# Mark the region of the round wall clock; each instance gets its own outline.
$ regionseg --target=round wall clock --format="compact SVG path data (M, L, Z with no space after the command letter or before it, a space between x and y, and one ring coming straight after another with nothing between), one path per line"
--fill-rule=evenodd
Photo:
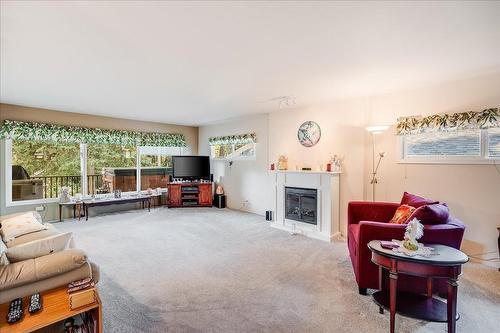
M317 144L321 137L321 130L319 126L316 122L312 121L306 121L299 127L297 135L299 141L303 146L307 147L311 147Z

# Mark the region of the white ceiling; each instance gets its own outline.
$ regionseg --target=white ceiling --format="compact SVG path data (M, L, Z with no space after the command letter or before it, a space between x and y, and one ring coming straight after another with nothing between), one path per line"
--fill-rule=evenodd
M349 2L198 2L139 2L1 1L1 102L76 112L180 124L200 125L248 114L276 110L278 101L265 101L282 95L295 95L298 106L328 100L385 93L500 71L500 2Z

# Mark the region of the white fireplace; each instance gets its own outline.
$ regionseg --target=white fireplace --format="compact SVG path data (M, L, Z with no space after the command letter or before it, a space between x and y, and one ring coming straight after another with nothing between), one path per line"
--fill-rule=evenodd
M340 172L291 171L273 171L273 200L274 220L269 224L273 227L292 232L294 231L305 236L326 241L330 241L334 238L340 236L339 221L340 217L339 202L339 184ZM316 209L310 205L315 201L316 203Z

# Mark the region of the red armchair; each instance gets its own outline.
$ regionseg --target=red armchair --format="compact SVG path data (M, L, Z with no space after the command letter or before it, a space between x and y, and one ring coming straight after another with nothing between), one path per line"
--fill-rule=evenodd
M403 239L406 224L388 224L400 204L384 202L362 202L350 202L348 206L348 247L360 294L366 295L367 288L378 289L379 285L378 267L371 262L371 252L366 245L372 240L382 240ZM465 228L459 220L450 216L446 224L424 225L424 235L418 242L427 243L442 244L459 249L461 244ZM398 289L403 290L422 293L426 293L426 279L412 276L401 276L398 280ZM433 293L446 293L446 280L433 282Z

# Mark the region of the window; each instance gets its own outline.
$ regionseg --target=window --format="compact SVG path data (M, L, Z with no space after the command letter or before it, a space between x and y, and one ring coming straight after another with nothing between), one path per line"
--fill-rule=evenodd
M493 158L500 159L500 128L493 128L488 130L488 140L487 138L488 146L487 144L488 150L488 157Z
M464 130L445 132L441 131L426 133L407 135L401 137L401 163L469 163L471 164L493 163L495 159L500 158L500 132L498 128L484 130Z
M182 155L182 148L166 147L139 147L141 166L141 190L145 190L149 188L154 189L159 187L162 188L166 188L169 178L172 173L172 155Z
M87 193L92 194L112 193L116 190L120 190L123 192L137 191L137 173L136 168L137 160L136 156L137 154L135 146L127 146L104 144L94 144L92 145L87 145L87 183L88 189Z
M105 144L72 144L38 141L28 141L5 139L5 145L6 149L5 158L7 188L12 189L7 194L7 205L30 204L57 201L61 187L66 185L69 189L69 194L73 196L79 193L87 196L110 193L117 189L123 192L133 192L150 188L165 188L172 170L172 155L184 155L192 153L189 148L171 147L142 147ZM140 172L140 182L137 176Z
M220 144L211 146L211 156L213 159L226 160L243 160L248 159L250 160L255 159L256 155L255 148L255 143L245 143L243 144Z
M12 194L12 201L28 200L50 198L54 198L58 197L60 187L65 186L69 187L71 196L81 191L80 162L80 144L68 144L14 140L12 143L12 164L11 168Z

